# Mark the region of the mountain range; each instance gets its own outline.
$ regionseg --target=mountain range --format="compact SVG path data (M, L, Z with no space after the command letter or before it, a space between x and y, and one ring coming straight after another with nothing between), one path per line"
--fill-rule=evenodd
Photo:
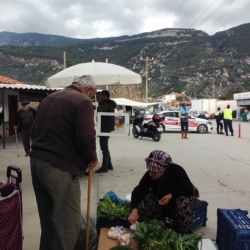
M145 88L146 57L150 58L148 67L149 89L149 96L154 97L173 92L181 92L188 96L200 98L225 97L232 98L231 90L236 91L250 91L250 24L245 24L220 32L210 36L203 31L192 29L184 29L170 28L129 36L125 36L104 38L82 39L70 38L61 36L32 33L19 34L10 32L0 32L0 74L12 78L31 84L43 84L47 78L63 69L63 50L67 55L67 67L84 62L99 61L113 63L123 66L141 74L144 82L141 88Z

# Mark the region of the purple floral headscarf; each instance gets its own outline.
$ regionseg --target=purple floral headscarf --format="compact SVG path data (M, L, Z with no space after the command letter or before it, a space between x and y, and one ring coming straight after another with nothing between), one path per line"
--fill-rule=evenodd
M154 150L156 151L152 151L149 156L145 159L147 168L149 171L156 172L164 172L168 166L168 165L172 163L172 159L171 159L170 155L169 155L165 152L158 150Z

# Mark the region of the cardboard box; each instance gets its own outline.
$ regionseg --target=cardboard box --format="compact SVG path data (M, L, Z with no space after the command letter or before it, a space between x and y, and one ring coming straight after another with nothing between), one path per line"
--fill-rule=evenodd
M110 250L110 248L114 247L118 245L119 245L117 240L109 239L107 236L107 235L109 228L101 228L99 240L98 246L98 250ZM130 248L131 248L135 250L138 250L137 243L132 239L131 238ZM133 231L131 229L125 228L126 232L126 233L130 233L133 234Z

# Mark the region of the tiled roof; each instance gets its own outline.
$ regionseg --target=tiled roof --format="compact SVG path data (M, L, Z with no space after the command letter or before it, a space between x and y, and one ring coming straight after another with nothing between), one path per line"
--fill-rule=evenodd
M6 89L23 90L37 90L52 91L56 91L64 89L62 88L46 88L46 86L42 85L36 85L22 84L24 83L18 84L2 84L0 81L0 89Z
M5 84L24 84L24 83L14 79L9 78L4 76L0 76L0 83Z

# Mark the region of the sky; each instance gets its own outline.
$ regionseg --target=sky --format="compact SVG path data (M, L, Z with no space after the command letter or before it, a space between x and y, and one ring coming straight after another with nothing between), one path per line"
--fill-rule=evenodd
M0 7L1 11L0 20L0 31L6 31L20 33L34 32L38 33L58 35L75 38L86 38L109 37L128 35L132 35L167 28L193 28L204 31L210 35L246 23L250 23L250 0L112 0L10 0L6 1L0 0Z

